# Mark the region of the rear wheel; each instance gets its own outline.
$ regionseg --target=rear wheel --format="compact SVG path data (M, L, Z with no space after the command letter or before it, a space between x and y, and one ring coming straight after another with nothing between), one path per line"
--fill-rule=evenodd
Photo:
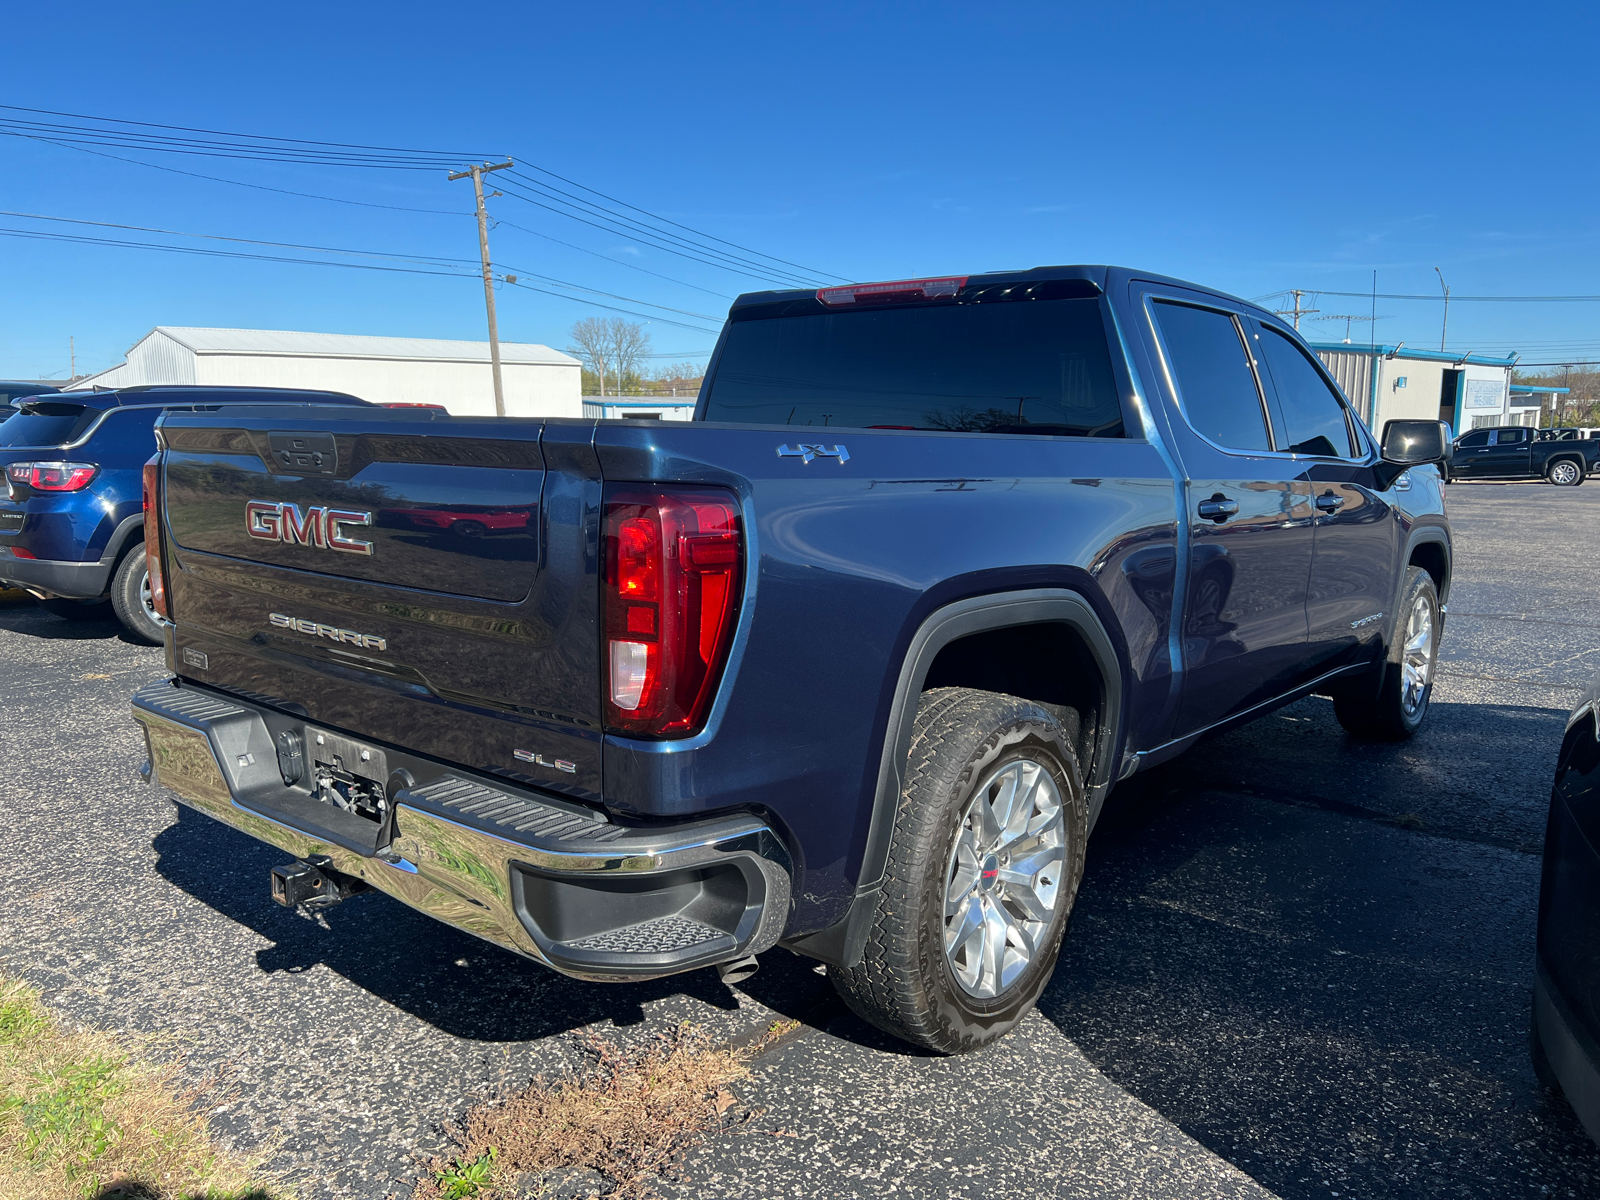
M1375 696L1370 676L1334 694L1335 716L1349 733L1364 740L1401 741L1415 734L1426 715L1437 665L1440 604L1432 577L1416 566L1408 568L1394 635L1399 642L1398 662L1386 659L1375 668L1379 678Z
M132 638L149 645L160 645L164 643L164 631L162 623L155 610L152 596L145 548L141 545L124 557L113 577L111 603L116 616Z
M112 606L108 601L60 598L39 599L38 606L55 616L72 621L95 621L108 619L114 615Z
M978 1049L1004 1035L1031 1009L1051 976L1082 872L1088 812L1079 768L1066 732L1052 714L1031 700L954 687L930 691L922 697L880 897L863 960L853 968L830 967L829 976L840 995L859 1016L898 1037L945 1054Z
M1582 483L1584 473L1577 463L1569 459L1563 459L1550 464L1547 473L1547 478L1550 483L1557 486L1576 486Z

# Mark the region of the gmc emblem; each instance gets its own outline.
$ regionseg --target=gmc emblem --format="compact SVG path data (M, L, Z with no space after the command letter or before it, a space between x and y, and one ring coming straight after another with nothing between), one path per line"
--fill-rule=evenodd
M246 505L246 526L249 536L256 539L371 556L373 544L345 536L341 527L349 525L371 526L372 513L311 507L302 515L296 504L251 500Z

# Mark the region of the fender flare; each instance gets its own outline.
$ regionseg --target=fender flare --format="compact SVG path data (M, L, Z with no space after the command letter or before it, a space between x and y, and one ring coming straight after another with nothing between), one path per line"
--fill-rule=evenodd
M1396 636L1401 618L1399 608L1405 585L1406 571L1418 546L1432 543L1442 547L1445 557L1444 577L1439 590L1440 602L1442 609L1439 633L1443 634L1453 568L1453 550L1449 530L1443 525L1428 524L1413 527L1408 535L1398 566L1393 602L1391 606L1392 619L1389 624L1385 660L1391 663L1400 662L1400 643Z
M1091 830L1115 779L1124 726L1124 676L1122 659L1093 604L1081 593L1063 588L1040 588L976 596L935 609L919 626L902 659L885 734L872 809L855 896L846 917L833 926L783 943L791 950L841 966L853 966L862 959L886 865L918 701L929 670L941 649L964 636L1019 625L1057 623L1069 626L1085 640L1103 680L1102 718L1096 736L1093 771L1085 781Z
M99 560L102 565L114 566L120 559L130 543L136 540L141 541L143 537L144 515L140 513L123 519L113 531Z

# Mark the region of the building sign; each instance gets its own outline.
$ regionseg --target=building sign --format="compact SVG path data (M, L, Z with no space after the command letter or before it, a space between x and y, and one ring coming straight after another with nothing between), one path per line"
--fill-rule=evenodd
M1500 410L1504 407L1505 385L1502 380L1468 379L1465 383L1464 408L1468 410Z

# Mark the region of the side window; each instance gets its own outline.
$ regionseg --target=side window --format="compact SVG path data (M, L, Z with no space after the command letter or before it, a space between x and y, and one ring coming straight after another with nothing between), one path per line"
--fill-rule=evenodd
M1290 338L1263 324L1261 346L1276 388L1289 443L1286 449L1296 453L1319 456L1354 457L1360 453L1353 443L1343 404L1302 350Z
M1516 445L1523 441L1524 433L1523 429L1500 429L1494 443L1500 446Z
M1158 323L1170 357L1181 405L1191 427L1220 446L1249 451L1271 450L1261 397L1233 317L1224 312L1158 300L1155 305Z
M1490 437L1492 431L1486 430L1477 430L1466 435L1459 440L1458 445L1463 448L1479 448L1488 446Z

